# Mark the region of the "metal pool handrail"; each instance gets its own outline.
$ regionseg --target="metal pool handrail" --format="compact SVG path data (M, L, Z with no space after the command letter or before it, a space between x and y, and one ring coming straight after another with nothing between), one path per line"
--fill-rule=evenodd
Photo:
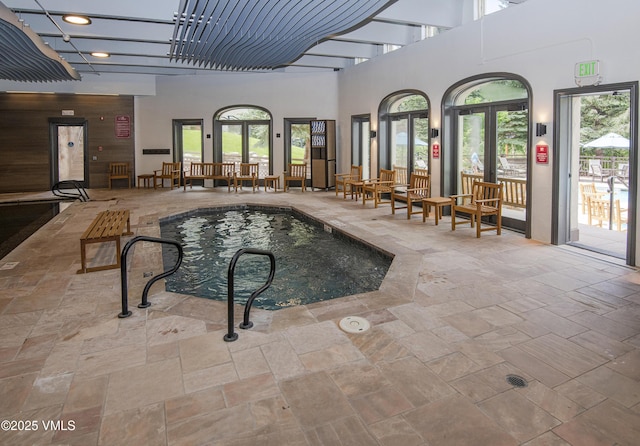
M65 198L70 199L77 199L83 202L91 201L86 191L80 182L76 180L66 180L57 182L53 185L51 190L54 195ZM73 186L71 187L67 187L64 189L75 189L75 192L64 192L61 190L61 186Z
M272 283L275 273L275 257L272 252L251 248L244 248L237 251L234 255L230 263L228 271L228 333L222 338L227 342L231 342L238 339L238 334L234 332L234 275L236 263L241 256L245 254L252 254L268 256L270 259L270 271L269 276L265 284L253 292L245 305L243 323L239 324L239 328L244 329L252 328L253 324L249 319L249 315L252 304L256 297L268 288Z
M183 250L182 245L178 242L173 240L157 238L145 236L136 236L130 240L124 247L121 256L121 283L122 305L122 311L117 317L124 318L131 316L132 312L128 310L128 291L127 280L126 257L129 250L137 241L145 241L157 243L170 244L176 246L178 250L178 259L175 265L170 269L152 278L145 286L142 295L142 299L137 308L148 308L150 304L147 299L148 292L153 283L174 273L178 269L182 262L183 258Z

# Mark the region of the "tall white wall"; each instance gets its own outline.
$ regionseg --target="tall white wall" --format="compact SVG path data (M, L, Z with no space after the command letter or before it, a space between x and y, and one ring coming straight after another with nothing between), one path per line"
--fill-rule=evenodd
M371 113L371 129L376 129L378 108L381 100L393 92L405 89L415 89L424 92L431 101L431 122L433 127L440 127L443 95L450 86L468 77L485 73L500 72L512 73L523 77L530 83L533 93L531 114L534 122L551 123L553 116L553 93L555 89L574 88L574 66L577 62L595 59L600 60L604 83L636 81L640 78L640 62L636 33L637 22L640 17L640 3L636 0L614 0L607 2L599 0L529 0L524 3L490 15L483 19L345 70L339 76L339 127L349 129L351 115ZM552 158L549 164L536 164L534 158L531 176L533 189L532 204L532 238L546 242L551 241L551 228ZM434 193L439 193L440 160L432 160ZM534 139L533 144L544 140L552 150L552 126L548 126L548 136ZM350 135L348 131L342 131L339 147L350 147ZM338 170L348 169L349 156L343 152ZM441 151L451 150L450 141L442 141L446 144ZM372 158L376 158L377 148L374 144ZM535 157L534 150L530 150L530 156Z
M336 119L338 115L337 84L337 74L333 72L319 73L272 73L264 74L234 73L197 76L159 77L156 82L156 95L137 98L135 103L136 111L136 163L138 173L151 172L159 167L163 161L172 161L172 155L142 155L142 149L172 148L172 119L204 119L204 134L212 134L212 139L205 139L205 161L213 161L213 116L220 108L236 105L253 105L265 108L272 114L273 130L273 173L278 174L284 170L284 118L316 117L320 119Z

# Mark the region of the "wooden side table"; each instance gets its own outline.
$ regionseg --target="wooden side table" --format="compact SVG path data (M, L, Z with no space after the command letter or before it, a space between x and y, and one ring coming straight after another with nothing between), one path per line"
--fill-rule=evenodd
M155 174L142 174L137 176L137 188L141 188L141 182L143 182L144 186L144 188L150 188L151 186L150 181L154 178Z
M451 205L451 198L445 197L433 197L422 199L423 209L423 223L429 215L430 206L434 206L435 210L435 225L438 225L439 221L442 217L442 209L444 206Z
M276 175L272 176L266 176L264 179L264 183L265 193L268 189L268 187L274 188L274 192L277 192L279 188L279 184L280 176L274 176Z

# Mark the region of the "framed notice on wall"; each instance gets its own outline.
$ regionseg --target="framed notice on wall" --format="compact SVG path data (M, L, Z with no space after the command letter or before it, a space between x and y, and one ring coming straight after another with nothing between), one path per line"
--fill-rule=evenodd
M130 116L126 115L116 115L115 120L115 136L118 138L130 138L131 134Z
M548 152L548 145L544 144L539 144L537 145L536 146L536 162L539 164L547 164L549 163Z

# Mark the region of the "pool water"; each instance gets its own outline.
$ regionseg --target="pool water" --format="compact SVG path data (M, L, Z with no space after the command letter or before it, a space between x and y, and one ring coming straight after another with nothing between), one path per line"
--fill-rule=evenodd
M276 258L276 271L272 285L255 300L253 307L273 310L367 292L378 289L392 261L390 256L334 230L327 231L322 224L294 210L257 207L243 207L231 209L201 209L186 216L171 217L160 222L162 237L180 242L184 249L184 260L178 271L166 279L166 289L173 292L226 301L228 267L233 256L241 248L252 248L271 251ZM235 302L244 304L251 294L266 282L270 269L269 259L265 256L246 254L238 259L235 269ZM176 249L167 246L162 248L165 269L176 263Z
M0 204L0 259L4 257L60 212L60 203L56 202L23 202L21 203Z

